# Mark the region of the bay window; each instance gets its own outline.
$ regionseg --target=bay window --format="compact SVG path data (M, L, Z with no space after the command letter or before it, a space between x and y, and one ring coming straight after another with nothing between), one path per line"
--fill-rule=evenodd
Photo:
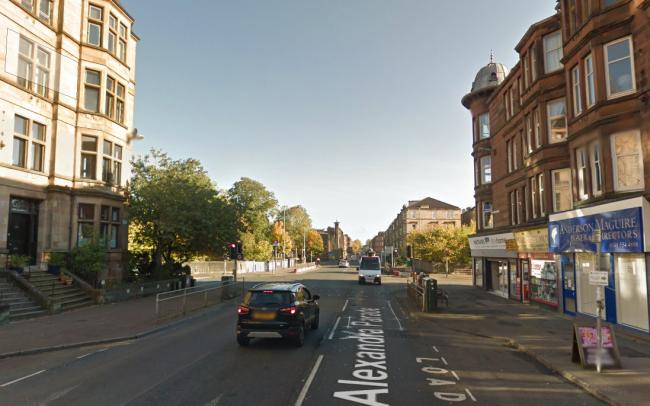
M580 75L579 64L571 70L571 85L572 89L573 109L574 116L579 116L582 112L581 88L580 81Z
M591 54L584 59L585 78L586 94L586 101L587 109L594 105L596 100L595 91L594 73L593 66L593 58Z
M103 8L92 4L89 7L88 15L87 38L86 40L89 44L100 47L102 46L103 26Z
M96 179L97 146L97 137L82 135L81 150L81 162L80 164L81 168L80 177L83 179Z
M587 171L587 152L584 147L576 149L576 158L578 186L578 200L584 200L588 198L587 183L588 176Z
M49 93L50 69L50 53L42 47L36 45L31 41L21 36L19 40L19 50L17 72L17 80L19 85L25 89L32 90L44 97L48 97Z
M565 101L563 98L552 101L547 104L547 113L548 119L547 119L549 143L557 143L566 140L568 134L567 134L566 111Z
M480 158L481 170L481 184L487 184L491 183L491 156L485 156Z
M538 192L539 202L539 209L540 217L542 217L546 215L545 197L545 186L544 181L545 183L544 173L541 173L537 175Z
M480 139L486 139L490 137L490 134L489 113L486 113L479 115L479 135Z
M44 172L45 156L46 129L45 125L39 123L17 115L14 118L14 132L12 162L14 166L31 169L38 172Z
M591 144L590 149L591 174L592 182L592 191L593 195L597 196L602 194L602 170L601 155L600 142L595 142Z
M85 74L84 97L84 106L85 110L92 112L99 112L100 93L101 85L101 76L100 72L88 69L86 69Z
M537 186L536 177L534 176L529 179L530 186L531 200L530 198L531 208L531 212L532 218L536 218L537 216Z
M616 191L642 190L644 187L644 177L642 149L639 131L630 131L611 135L613 167L614 171L614 186Z
M541 124L540 119L539 108L536 108L534 112L534 130L535 136L536 148L540 148L542 145L542 139Z
M568 168L564 169L551 171L552 179L553 211L556 212L570 210L573 204L571 189L571 170Z
M608 97L616 97L631 93L635 91L635 80L631 37L626 37L605 45L605 54L606 64L605 68L606 76L607 93Z
M482 207L481 205L482 213L482 228L487 229L492 228L493 226L492 202L482 202Z
M544 56L544 67L545 73L553 72L562 68L561 60L563 56L561 31L557 31L548 35L543 38Z

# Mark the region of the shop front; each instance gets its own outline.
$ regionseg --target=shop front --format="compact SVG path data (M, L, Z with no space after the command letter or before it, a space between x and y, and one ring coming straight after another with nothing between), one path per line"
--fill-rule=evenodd
M533 302L554 308L559 306L560 289L558 289L559 273L559 259L549 252L548 237L548 227L514 232L518 250L519 264L516 280L517 284L517 298L524 303Z
M514 239L513 233L503 233L499 234L477 236L469 238L471 252L473 259L473 282L474 286L482 288L501 297L508 298L511 292L511 274L516 271L517 251L512 247Z
M648 274L646 270L647 258L645 241L648 237L647 233L650 204L643 197L639 197L552 215L548 227L550 252L559 256L559 263L561 272L563 307L564 313L596 316L597 312L596 302L598 297L603 298L605 307L603 318L608 321L648 332L649 328L648 289ZM607 286L602 286L590 284L590 275L594 272L604 272L607 276ZM598 245L595 230L600 230L601 241Z

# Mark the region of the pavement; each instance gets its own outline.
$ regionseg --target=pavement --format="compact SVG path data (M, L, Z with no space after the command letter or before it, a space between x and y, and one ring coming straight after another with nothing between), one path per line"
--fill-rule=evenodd
M298 348L280 340L255 339L248 348L239 347L235 342L236 300L220 304L183 320L166 325L159 331L126 339L0 359L0 405L56 405L79 404L108 405L258 405L263 398L265 405L336 405L365 404L380 405L468 403L490 405L602 405L613 399L612 404L648 404L641 387L649 375L633 367L628 358L645 359L649 343L618 335L625 370L597 376L570 363L570 349L561 335L570 336L571 321L552 313L501 299L470 286L467 278L439 278L450 297L449 308L434 314L419 313L405 295L405 278L385 277L382 286L357 285L355 270L323 266L312 272L290 275L250 275L247 280L299 280L321 296L321 328L307 333L304 347ZM111 337L132 336L162 327L150 319L152 299L143 299L123 303L94 307L0 327L0 353L8 349L42 348L50 343L71 343ZM576 385L563 376L564 369L598 389L598 393L584 391L586 385ZM609 386L626 393L610 394Z

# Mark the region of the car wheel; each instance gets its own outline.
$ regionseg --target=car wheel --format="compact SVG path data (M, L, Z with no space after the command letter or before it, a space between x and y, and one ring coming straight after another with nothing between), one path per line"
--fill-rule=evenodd
M360 278L358 282L360 285L363 284L364 284L364 280Z
M318 329L319 325L319 313L317 313L314 319L311 324L312 331Z
M299 326L296 338L294 340L294 345L297 347L302 347L304 343L305 335L305 331L304 320Z
M381 285L381 280L378 280L377 283L379 285Z
M250 342L250 339L241 335L237 335L237 343L241 346L248 346Z

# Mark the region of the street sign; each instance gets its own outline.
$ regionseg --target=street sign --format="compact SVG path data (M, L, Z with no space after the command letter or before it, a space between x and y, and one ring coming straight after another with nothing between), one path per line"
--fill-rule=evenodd
M598 340L597 329L591 326L574 324L573 332L572 361L576 363L580 363L585 368L595 368L599 360L602 365L607 368L622 368L620 354L614 332L610 326L601 326L602 346L600 354L598 352Z
M593 272L589 272L589 283L590 285L599 286L607 286L608 284L608 272L606 271L591 271Z

